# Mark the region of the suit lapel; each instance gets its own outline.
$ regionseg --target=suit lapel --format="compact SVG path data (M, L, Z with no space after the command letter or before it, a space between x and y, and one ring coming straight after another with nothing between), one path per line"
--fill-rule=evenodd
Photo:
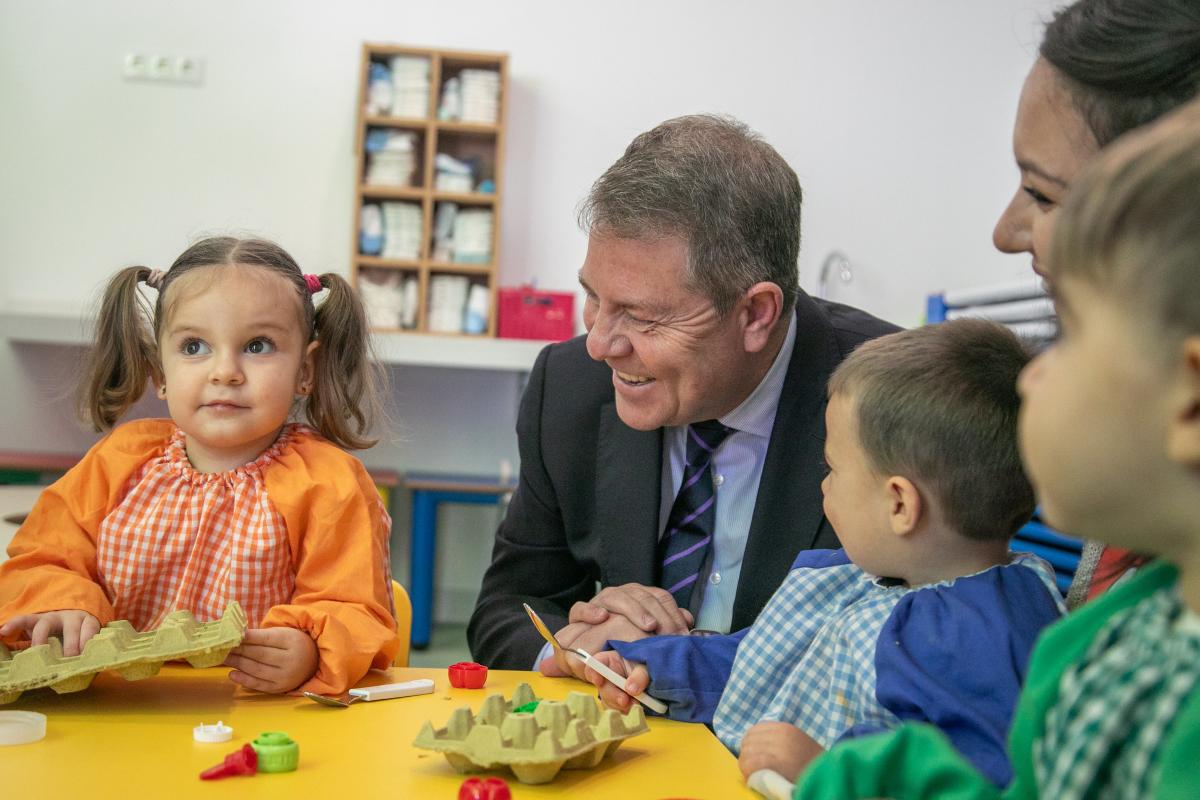
M784 381L765 460L741 570L732 621L732 631L747 627L783 580L797 553L814 545L823 517L820 485L825 432L824 419L826 383L839 360L836 339L824 312L801 291L796 303L796 337L792 356Z
M624 424L617 415L615 402L601 407L597 452L594 531L601 545L601 580L604 585L618 585L630 582L653 585L657 579L657 547L661 486L662 430L638 431Z

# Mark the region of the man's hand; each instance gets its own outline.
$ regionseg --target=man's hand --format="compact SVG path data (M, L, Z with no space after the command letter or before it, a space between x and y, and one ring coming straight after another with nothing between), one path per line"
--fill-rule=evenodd
M18 631L22 631L29 636L32 646L45 644L50 636L58 636L63 646L63 655L68 656L76 656L80 654L84 645L100 630L99 619L86 611L69 609L22 615L10 619L0 627L0 636L5 636Z
M604 648L608 640L635 641L650 635L687 634L693 622L692 613L677 606L672 595L661 588L632 583L601 590L591 601L575 603L570 610L569 624L555 634L562 647L580 648L594 654ZM554 677L571 676L584 679L582 663L568 654L556 653L554 657L543 660L539 667L542 674Z
M602 675L589 667L585 667L584 679L597 687L601 701L607 706L624 713L636 702L632 696L643 693L649 687L650 677L645 666L641 663L624 660L617 652L609 650L595 655L595 658L626 679L623 687L615 686Z
M263 692L281 694L293 690L311 678L316 671L319 661L319 651L315 642L307 632L287 627L274 627L262 629L248 629L241 645L232 650L224 664L235 669L229 675L230 679L241 686Z
M598 624L610 619L612 615L623 616L647 634L663 635L688 633L694 621L689 611L678 607L673 596L663 588L631 583L620 586L603 588L591 601L574 603L569 613L569 623Z
M794 783L809 762L825 751L823 747L796 726L784 722L770 721L757 723L748 730L742 741L738 765L745 778L762 769L772 769Z
M556 638L563 647L580 648L594 655L605 649L608 640L626 641L635 641L650 635L621 616L612 616L607 621L595 625L584 623L571 623L556 633ZM553 677L572 676L586 681L585 668L580 659L564 651L557 651L540 663L539 669L543 675Z

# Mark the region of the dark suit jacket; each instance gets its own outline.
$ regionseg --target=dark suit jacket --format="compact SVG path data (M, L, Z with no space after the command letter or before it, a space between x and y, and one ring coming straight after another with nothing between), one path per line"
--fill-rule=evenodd
M663 431L636 431L619 420L615 407L611 368L588 357L583 337L546 347L538 356L521 402L517 425L521 463L519 485L496 535L492 562L485 574L467 634L473 658L494 668L530 669L543 643L520 604L528 602L554 631L564 626L572 603L594 597L598 587L635 582L651 586L656 582ZM797 334L768 447L731 619L734 630L749 626L783 579L799 550L839 546L823 514L821 492L826 384L833 369L856 345L897 328L862 311L800 294L796 307Z

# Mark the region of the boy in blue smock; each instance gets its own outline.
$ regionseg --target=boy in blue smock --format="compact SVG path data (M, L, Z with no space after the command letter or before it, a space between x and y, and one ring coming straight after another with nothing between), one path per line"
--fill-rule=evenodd
M645 691L667 703L670 718L708 723L735 754L745 775L766 767L794 780L809 760L841 740L897 727L907 720L937 725L965 757L998 785L1012 777L1003 745L1031 650L1040 630L1064 612L1051 568L1035 556L1009 552L1009 539L1031 514L1034 498L1017 453L1017 376L1030 357L1020 342L1003 326L979 320L964 320L887 335L860 346L831 377L826 415L824 510L845 549L801 552L786 579L751 628L730 635L653 637L630 643L616 642L599 657L626 677L629 694ZM632 699L591 670L580 670L610 706L626 710Z

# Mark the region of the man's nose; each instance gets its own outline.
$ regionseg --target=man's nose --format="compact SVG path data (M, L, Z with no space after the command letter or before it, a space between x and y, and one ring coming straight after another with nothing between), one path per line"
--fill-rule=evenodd
M598 311L588 331L586 343L589 356L595 360L602 361L610 358L626 356L632 349L627 337L619 331L612 316Z

